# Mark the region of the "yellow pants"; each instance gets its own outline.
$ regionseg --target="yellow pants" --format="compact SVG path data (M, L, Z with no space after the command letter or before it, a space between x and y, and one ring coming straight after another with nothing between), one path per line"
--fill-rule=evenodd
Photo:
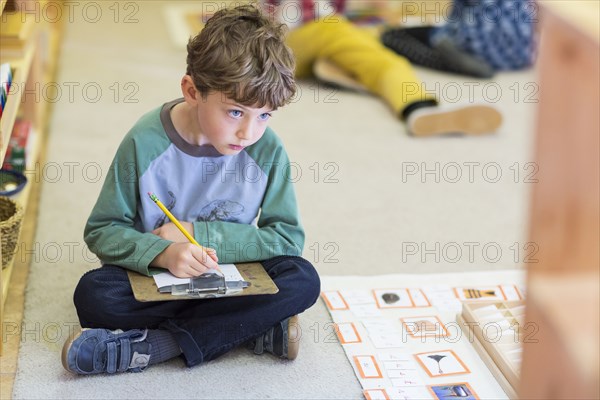
M322 58L330 60L373 93L383 98L397 115L411 102L434 99L429 95L423 93L421 81L417 78L408 60L398 55L381 44L378 38L367 32L360 29L340 16L335 16L311 22L291 31L288 35L287 42L295 54L297 63L296 76L302 78L310 76L314 61Z

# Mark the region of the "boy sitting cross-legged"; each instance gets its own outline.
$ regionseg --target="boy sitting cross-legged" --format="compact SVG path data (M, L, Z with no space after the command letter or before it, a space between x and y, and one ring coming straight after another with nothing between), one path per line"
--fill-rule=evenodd
M66 369L77 374L111 373L143 370L149 366L183 354L188 367L212 360L242 344L252 347L257 354L267 351L281 358L294 359L298 353L297 315L314 304L320 293L320 281L314 267L300 256L304 242L304 233L299 218L294 190L285 173L289 161L282 143L268 125L269 118L280 107L289 102L295 92L293 56L284 43L284 27L268 19L254 6L220 10L207 23L201 33L188 43L187 72L181 81L183 98L170 101L142 116L121 143L99 197L85 228L85 241L105 265L84 274L75 291L74 300L82 330L68 339L63 347L62 362ZM176 277L194 277L217 267L217 261L228 263L260 261L279 289L278 294L199 300L143 302L135 301L126 271L130 269L149 276L152 268L169 270ZM190 243L145 194L153 191L206 250Z

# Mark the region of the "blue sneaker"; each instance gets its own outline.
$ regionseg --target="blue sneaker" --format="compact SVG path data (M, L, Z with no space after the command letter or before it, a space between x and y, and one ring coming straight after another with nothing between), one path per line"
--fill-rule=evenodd
M295 315L280 322L250 343L253 349L255 354L261 354L265 351L284 359L294 360L298 356L300 338L298 316Z
M62 354L62 363L65 369L73 373L82 374L112 373L129 371L136 372L142 371L149 365L151 345L145 341L148 330L111 331L107 329L83 329L78 332L74 332L64 344Z

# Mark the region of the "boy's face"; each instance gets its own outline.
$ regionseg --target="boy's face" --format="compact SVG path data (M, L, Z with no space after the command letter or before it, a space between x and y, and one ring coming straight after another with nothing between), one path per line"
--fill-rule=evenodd
M241 152L244 148L257 142L263 135L267 127L267 123L273 111L269 106L258 108L241 105L230 99L220 92L212 92L204 99L198 94L196 106L198 123L202 140L214 146L218 152L224 155L232 155Z

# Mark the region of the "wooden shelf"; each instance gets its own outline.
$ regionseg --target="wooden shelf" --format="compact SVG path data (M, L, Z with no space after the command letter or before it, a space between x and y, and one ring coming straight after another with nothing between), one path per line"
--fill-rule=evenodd
M13 85L17 89L11 89L8 94L6 104L0 119L0 146L1 155L0 159L4 158L11 133L21 105L23 89L25 88L25 83L28 77L35 48L31 44L25 53L25 57L19 61L3 58L1 62L10 62L13 72Z
M2 279L1 278L2 284L2 307L6 301L8 290L9 284L13 269L14 263L11 263L10 265L3 269L1 273Z
M2 291L0 301L1 299L0 308L0 333L4 334L3 333L4 315L4 308L8 295L9 288L12 275L15 264L13 260L7 267L2 269L0 273L0 285ZM3 346L4 342L0 340L0 357L2 354Z
M15 324L20 324L23 318L25 290L29 270L30 258L17 254L10 267L11 271L5 270L0 274L4 288L4 276L10 279L11 285L6 284L7 290L4 295L5 299L4 308L0 314L3 313L4 321ZM19 347L21 339L20 335L6 335L6 337L1 343L3 352L0 358L0 393L0 398L6 399L12 398L13 385L17 370L17 363ZM28 205L24 216L19 243L34 243L41 184L34 182L31 186L28 195ZM43 151L40 154L40 163L45 162ZM45 147L45 143L41 143L39 147L42 151Z
M14 52L18 53L26 47L26 43L30 40L36 24L36 19L40 17L34 13L23 13L16 11L18 12L7 12L2 14L2 30L1 34L2 42L2 51L3 59L8 54Z
M34 179L30 179L21 192L11 197L14 200L24 209L24 213L27 214L28 210L28 205L31 198L31 193L36 190L35 186L41 184ZM26 168L31 171L34 165L41 159L41 151L45 146L44 137L40 137L40 133L35 132L34 142L31 151L31 158ZM14 266L19 263L14 259L11 264L2 270L1 274L2 298L2 307L6 300L10 280ZM17 242L18 244L23 243L22 239L23 233ZM21 256L18 251L15 255L15 259Z
M27 169L31 170L37 162L42 162L46 139L46 127L50 107L46 101L35 101L29 93L36 91L36 86L54 80L62 26L60 19L55 23L39 20L39 14L23 12L4 12L5 0L0 0L0 12L2 16L0 22L0 63L9 62L13 71L13 82L14 90L10 90L0 123L0 163L4 158L14 124L17 118L22 118L31 122L35 133L29 158ZM35 176L27 184L20 193L11 197L24 208L24 218L18 244L31 243L34 237L37 215L37 205L41 183L35 181ZM14 276L20 277L28 267L28 263L17 249L14 261L0 272L1 301L0 306L0 336L2 336L2 325L5 315L4 309L6 301L13 298L16 289L10 283ZM39 7L43 7L48 1L39 1ZM0 340L0 354L1 356L3 342Z

